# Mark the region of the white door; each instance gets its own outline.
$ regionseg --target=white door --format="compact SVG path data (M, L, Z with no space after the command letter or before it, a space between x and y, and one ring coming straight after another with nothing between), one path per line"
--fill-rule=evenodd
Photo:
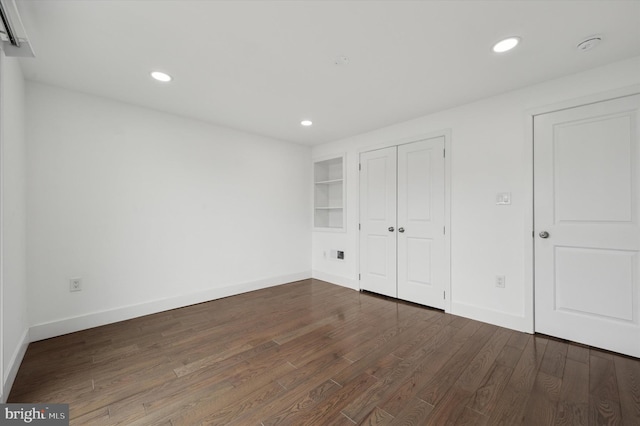
M396 184L397 175L396 146L384 149L362 153L360 159L360 288L366 290L397 298L396 273Z
M539 332L633 356L640 357L639 262L640 238L639 213L639 152L638 127L640 115L640 96L636 95L540 115L534 118L535 290L535 330Z
M445 195L444 136L405 145L398 146L398 203L397 207L398 221L398 264L397 268L398 278L398 298L437 308L444 308L444 288L447 264L445 253L445 210L444 205Z
M444 229L445 219L444 201L445 197L444 136L403 145L362 153L360 157L360 288L369 291L438 308L444 308L444 291L447 278L448 259L446 253Z

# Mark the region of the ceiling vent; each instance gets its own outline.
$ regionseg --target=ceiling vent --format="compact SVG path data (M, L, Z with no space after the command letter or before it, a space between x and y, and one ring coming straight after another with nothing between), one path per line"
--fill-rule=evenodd
M0 47L4 52L6 56L23 57L35 57L34 52L29 42L21 19L18 10L15 0L0 0Z

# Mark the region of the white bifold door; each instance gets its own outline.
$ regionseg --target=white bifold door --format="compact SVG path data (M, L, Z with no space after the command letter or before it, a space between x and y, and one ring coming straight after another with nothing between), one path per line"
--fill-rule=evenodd
M640 358L640 261L639 257L640 243L640 156L638 130L640 115L640 96L635 95L535 116L534 121L535 331L634 356Z
M360 154L360 288L365 290L438 308L444 308L444 295L448 264L446 253L445 234L445 187L444 136L367 152Z

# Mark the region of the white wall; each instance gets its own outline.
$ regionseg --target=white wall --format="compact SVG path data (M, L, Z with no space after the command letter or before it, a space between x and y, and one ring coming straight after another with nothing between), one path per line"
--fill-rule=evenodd
M28 196L28 216L29 312L34 340L139 315L310 277L311 241L309 147L254 136L192 120L36 83L27 82ZM82 292L69 293L69 278L82 277Z
M1 342L2 362L2 388L0 392L4 401L14 379L28 343L27 295L26 276L26 148L24 133L24 81L20 67L16 59L6 57L0 51L0 125L2 189L1 197L2 216L2 246L1 299L0 303L2 312Z
M358 153L383 144L391 145L412 137L447 130L451 130L452 160L451 211L452 313L469 317L525 331L532 331L533 321L530 276L531 255L526 245L531 245L531 142L527 129L527 110L604 91L640 83L640 57L628 60L509 93L335 142L314 147L313 158L347 152L347 233L313 232L313 276L358 289L358 245L357 234L358 212ZM323 250L344 249L346 261L339 262L323 259ZM495 206L495 195L499 192L512 192L512 206ZM495 275L506 275L506 289L495 288Z

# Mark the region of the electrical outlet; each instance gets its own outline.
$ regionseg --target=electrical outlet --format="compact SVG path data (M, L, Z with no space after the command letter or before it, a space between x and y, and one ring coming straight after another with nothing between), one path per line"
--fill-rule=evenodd
M505 288L505 284L506 280L504 275L497 275L496 277L495 286L499 288Z
M497 193L496 198L496 205L510 205L511 203L511 193L509 192L506 192L502 193Z
M69 291L72 292L78 292L82 290L82 279L80 278L73 278L69 279Z

